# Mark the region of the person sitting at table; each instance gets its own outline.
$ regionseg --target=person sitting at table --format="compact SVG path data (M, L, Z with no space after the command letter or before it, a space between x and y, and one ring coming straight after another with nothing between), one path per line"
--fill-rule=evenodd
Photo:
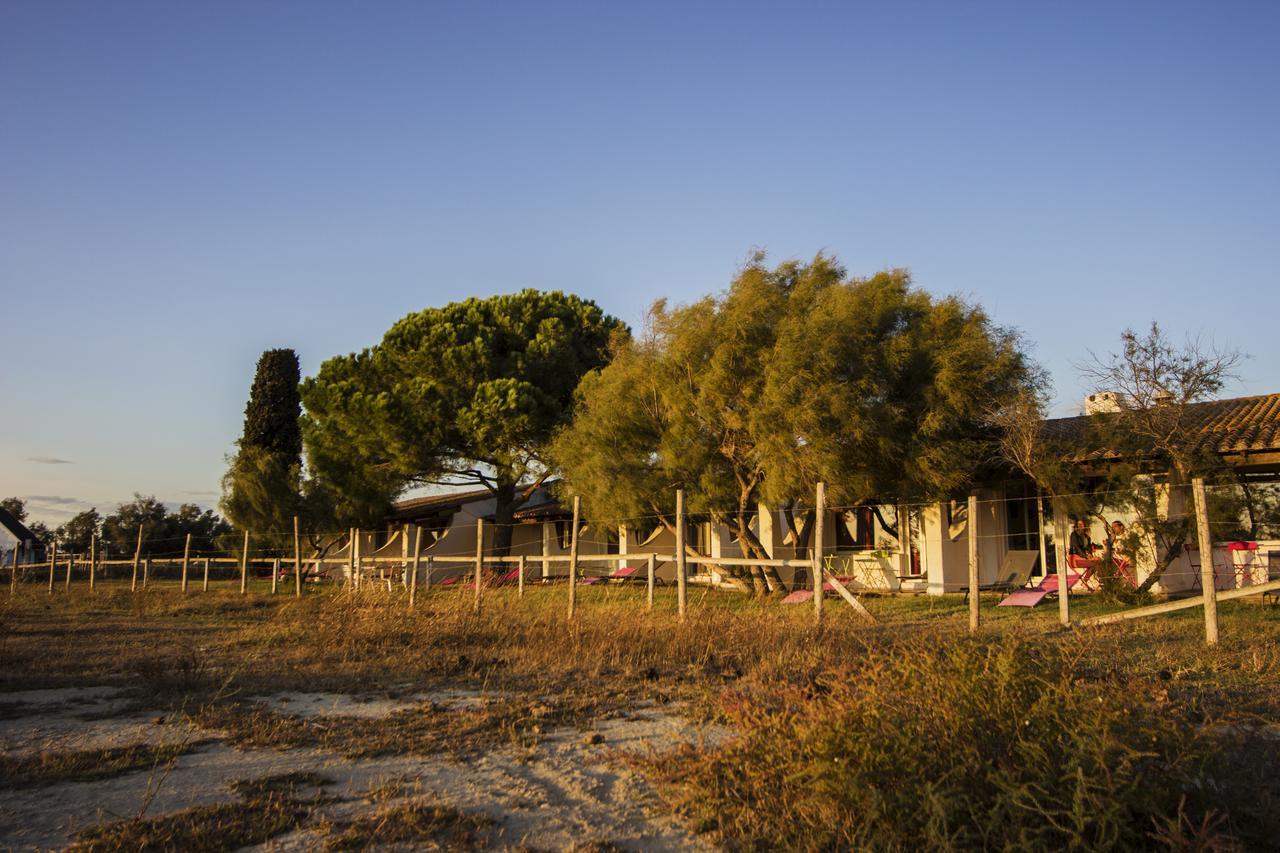
M1079 518L1075 522L1069 541L1069 555L1086 559L1093 559L1093 545L1085 519Z
M1109 559L1114 564L1119 575L1125 579L1131 586L1135 584L1135 580L1129 569L1130 563L1124 551L1124 539L1128 532L1122 521L1115 519L1109 525L1105 559Z

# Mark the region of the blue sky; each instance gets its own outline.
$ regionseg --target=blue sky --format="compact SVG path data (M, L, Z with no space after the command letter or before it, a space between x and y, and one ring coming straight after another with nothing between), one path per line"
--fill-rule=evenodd
M653 298L689 299L722 288L752 247L764 247L774 260L832 252L856 275L903 265L926 290L967 295L1025 334L1056 378L1060 413L1072 412L1083 390L1071 362L1113 345L1122 329L1158 320L1176 335L1202 334L1251 353L1233 393L1279 392L1280 132L1280 3L871 4L131 3L6 2L0 4L0 494L31 496L35 516L56 523L89 504L109 509L135 491L212 506L258 353L272 346L297 348L309 373L326 357L370 345L405 312L459 298L538 286L582 293L635 325Z

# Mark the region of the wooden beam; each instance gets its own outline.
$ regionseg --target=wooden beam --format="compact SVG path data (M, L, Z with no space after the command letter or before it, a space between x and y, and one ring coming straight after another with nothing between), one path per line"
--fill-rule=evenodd
M849 591L839 579L832 575L826 579L833 587L858 614L864 617L868 621L873 622L877 621L874 617L865 607L858 598Z
M1204 596L1174 600L1148 606L1089 618L1081 621L1081 625L1090 626L1101 625L1165 614L1204 606ZM1280 590L1280 580L1220 592L1215 595L1216 601L1228 601Z

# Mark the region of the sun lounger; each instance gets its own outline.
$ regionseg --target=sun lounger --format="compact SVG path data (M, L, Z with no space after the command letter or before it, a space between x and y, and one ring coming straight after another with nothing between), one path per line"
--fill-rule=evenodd
M640 570L634 567L624 567L618 569L609 575L601 576L599 575L580 578L579 583L583 585L589 585L612 580L624 580L634 577Z
M1008 550L1004 556L997 581L986 584L979 584L978 591L1016 591L1027 585L1040 553L1036 550ZM969 586L964 586L966 602L970 594Z
M1034 607L1047 597L1058 592L1058 576L1055 572L1045 576L1037 586L1018 590L1001 600L997 606L1015 606ZM1083 579L1081 574L1073 572L1067 572L1067 585L1069 590Z

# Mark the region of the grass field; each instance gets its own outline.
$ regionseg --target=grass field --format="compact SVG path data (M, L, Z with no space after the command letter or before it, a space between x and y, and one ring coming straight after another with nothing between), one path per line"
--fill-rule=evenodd
M1030 612L998 610L984 598L984 628L969 637L965 604L957 597L866 597L877 624L868 626L837 598L829 602L821 629L814 628L811 608L692 589L688 620L676 620L673 590L660 589L654 612L645 612L643 589L605 585L579 589L578 617L568 622L565 587L489 590L477 614L469 590L432 590L409 612L401 591L370 590L358 596L312 587L300 601L256 580L248 597L228 580L183 597L168 580L139 595L114 581L50 594L34 583L0 604L0 690L13 697L20 691L112 688L119 698L98 716L158 715L182 722L191 732L163 749L139 743L97 759L47 743L23 750L19 736L31 712L0 694L0 715L14 734L6 749L26 788L82 784L88 763L92 779L195 761L208 736L246 754L337 756L348 763L391 762L406 790L385 800L360 792L363 812L321 793L225 791L209 802L66 828L85 849L139 849L145 839L179 838L190 848L235 816L235 833L254 842L309 832L310 843L355 850L383 818L404 844L528 847L535 830L503 834L504 808L449 801L440 785L424 792L413 762L443 762L440 773L498 756L535 765L543 754L573 747L576 761L602 731L625 731L637 709L666 709L692 731L704 726L732 733L724 738L665 736L640 751L609 753L659 798L646 808L674 816L681 832L650 843L607 826L583 845L761 848L1271 848L1280 828L1280 610L1242 601L1221 606L1222 647L1205 649L1199 610L1115 626L1060 631L1053 603ZM381 715L307 716L261 699L294 692L409 701ZM1102 602L1073 600L1073 617L1105 612ZM451 690L482 694L480 702L441 701ZM225 810L238 796L262 809L253 808ZM170 783L169 804L184 802Z

